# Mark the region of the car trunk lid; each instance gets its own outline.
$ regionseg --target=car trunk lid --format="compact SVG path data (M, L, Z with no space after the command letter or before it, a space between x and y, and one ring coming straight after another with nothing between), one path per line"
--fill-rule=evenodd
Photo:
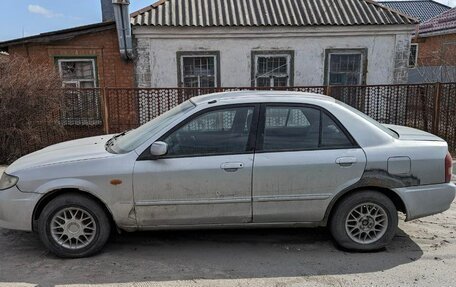
M395 125L391 125L385 124L386 127L392 130L398 134L400 140L408 140L429 141L444 141L443 139L430 133L417 129L404 126Z

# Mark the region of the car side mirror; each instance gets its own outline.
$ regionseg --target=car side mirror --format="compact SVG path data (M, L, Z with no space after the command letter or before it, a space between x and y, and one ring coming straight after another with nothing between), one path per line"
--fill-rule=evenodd
M167 154L168 150L168 144L164 142L158 141L156 142L154 142L150 147L150 153L153 157L157 157L162 156Z

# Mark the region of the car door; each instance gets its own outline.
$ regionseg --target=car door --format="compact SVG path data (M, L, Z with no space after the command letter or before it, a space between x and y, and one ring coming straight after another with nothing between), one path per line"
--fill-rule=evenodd
M262 107L260 118L258 146L254 161L253 188L253 222L317 222L323 219L327 206L335 194L358 181L363 173L366 161L364 152L354 141L346 131L332 115L319 107L295 104L269 104Z
M134 193L137 218L139 225L143 227L151 227L165 225L188 225L221 224L251 222L252 217L251 194L251 186L253 163L253 146L255 139L256 124L259 112L255 105L236 105L212 108L200 112L179 124L160 139L168 145L168 153L164 156L155 160L147 159L137 161L134 170Z

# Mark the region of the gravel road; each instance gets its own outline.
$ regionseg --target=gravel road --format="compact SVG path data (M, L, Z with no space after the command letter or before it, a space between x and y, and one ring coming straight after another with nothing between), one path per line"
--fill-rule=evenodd
M254 287L311 286L456 286L456 201L450 210L442 214L406 223L400 221L400 228L392 243L386 250L374 253L350 253L339 250L334 246L326 229L283 229L158 232L145 232L118 235L112 239L103 253L92 258L68 260L58 259L46 251L35 234L0 229L0 286L68 286L199 286L250 286Z

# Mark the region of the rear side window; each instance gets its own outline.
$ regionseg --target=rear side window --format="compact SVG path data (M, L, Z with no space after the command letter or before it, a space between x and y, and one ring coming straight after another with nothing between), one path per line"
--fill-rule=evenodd
M353 147L352 142L338 123L337 123L325 113L316 108L297 106L267 106L265 113L265 120L262 151L308 150L340 148L349 148Z
M348 147L352 146L352 142L350 140L337 123L329 117L326 113L322 113L321 117L322 119L321 139L321 143L320 147L325 148Z

